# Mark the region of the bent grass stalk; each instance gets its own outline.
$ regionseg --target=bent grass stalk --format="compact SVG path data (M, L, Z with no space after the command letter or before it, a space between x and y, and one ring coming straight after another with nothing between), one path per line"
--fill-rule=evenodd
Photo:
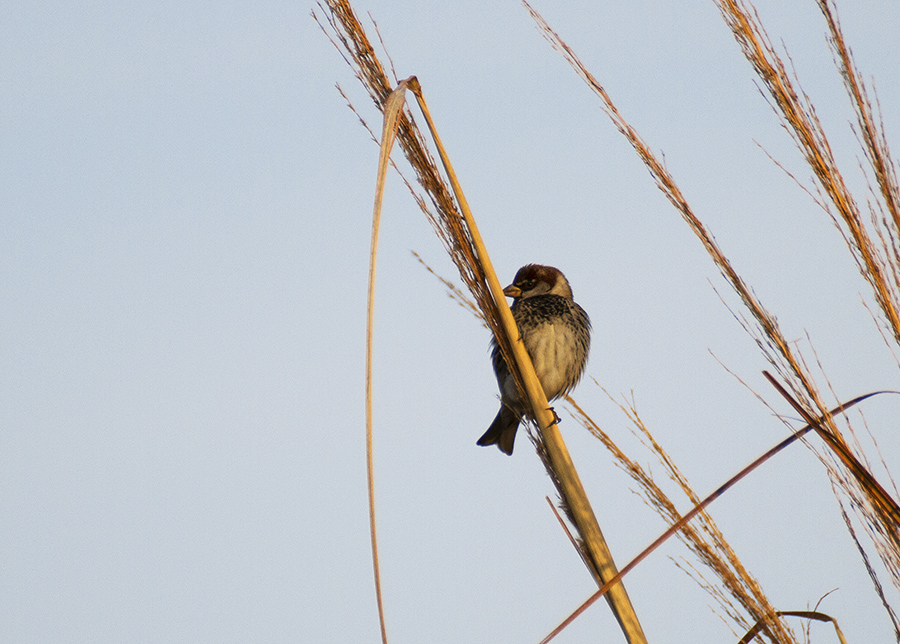
M372 390L374 303L378 241L382 203L388 163L390 158L390 152L397 134L397 126L403 105L403 92L394 91L385 103L383 125L373 211L367 298L365 405L367 474L367 485L369 508L370 536L373 564L373 570L381 635L383 644L388 642L386 629L377 541L374 476L374 451L373 447Z

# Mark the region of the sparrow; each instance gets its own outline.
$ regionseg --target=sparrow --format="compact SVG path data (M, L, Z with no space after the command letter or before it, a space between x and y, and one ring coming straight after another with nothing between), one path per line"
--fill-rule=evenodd
M512 284L504 289L504 295L513 298L511 310L521 338L533 363L536 374L549 401L559 398L573 389L584 373L589 350L591 326L587 313L574 301L571 288L563 273L554 267L530 264L519 269ZM522 400L515 382L500 351L495 337L491 341L493 367L500 391L501 407L490 427L476 443L481 446L497 445L502 452L511 456L518 427L524 416L529 413L528 400Z

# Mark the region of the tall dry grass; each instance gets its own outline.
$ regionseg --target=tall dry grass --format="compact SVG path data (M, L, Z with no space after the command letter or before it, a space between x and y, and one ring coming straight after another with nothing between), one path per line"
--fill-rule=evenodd
M738 1L714 0L743 52L768 92L771 104L812 170L816 183L808 192L837 224L859 271L871 288L878 312L877 323L887 341L900 346L900 192L897 187L896 171L876 109L842 35L833 2L817 0L856 119L856 130L868 167L872 193L866 198L868 218L848 189L816 112L772 45L752 4ZM744 325L778 376L772 382L826 445L820 453L829 470L847 523L900 640L900 627L864 546L857 537L849 512L853 510L896 587L900 590L900 515L895 487L891 493L875 478L846 418L839 415L846 405L830 411L804 357L785 338L775 318L758 299L689 204L669 172L617 108L602 85L535 10L524 4L552 46L559 51L600 99L602 109L646 165L656 183L700 241L745 308ZM621 407L651 450L695 508L690 525L648 473L626 454L575 404L575 416L606 445L623 468L638 480L648 499L677 530L706 573L695 567L693 573L710 590L735 628L746 632L745 641L757 636L771 642L797 642L797 637L782 619L792 613L776 609L734 553L691 486L644 425L635 410L626 404ZM514 365L514 343L505 334L496 296L492 293L472 229L429 152L408 111L400 121L398 140L425 194L415 196L455 263L477 309L498 339L507 362ZM324 28L381 110L393 86L347 1L329 0L319 6ZM539 440L539 448L565 501L559 475ZM611 577L600 575L590 553L584 558L600 582ZM827 619L814 611L806 611L806 619Z

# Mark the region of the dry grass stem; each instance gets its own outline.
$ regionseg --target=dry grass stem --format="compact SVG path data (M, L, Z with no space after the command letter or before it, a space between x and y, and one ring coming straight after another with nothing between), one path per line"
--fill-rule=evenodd
M396 136L398 122L403 108L403 94L405 85L401 84L399 88L390 94L384 106L384 116L373 211L367 303L366 371L365 410L366 433L367 479L371 544L377 607L383 644L388 644L380 571L380 560L378 554L375 500L373 432L372 410L373 394L372 387L374 308L378 242L383 195L391 149Z
M857 202L844 181L824 130L808 97L802 91L771 44L755 10L741 0L717 0L717 5L746 57L753 67L769 94L770 102L813 172L821 198L816 200L834 219L852 252L862 275L872 287L874 296L896 341L900 344L900 292L897 281L897 233L900 228L900 198L894 166L882 127L876 122L872 105L842 34L833 4L830 0L816 0L828 24L830 39L846 89L856 112L864 152L873 169L882 201L872 212L876 228L873 234L866 225ZM879 216L880 212L889 213L889 221Z
M576 552L582 560L586 567L590 568L591 566L590 562L585 557L584 550L572 533L568 525L561 515L557 506L549 497L545 497L546 500L559 524Z

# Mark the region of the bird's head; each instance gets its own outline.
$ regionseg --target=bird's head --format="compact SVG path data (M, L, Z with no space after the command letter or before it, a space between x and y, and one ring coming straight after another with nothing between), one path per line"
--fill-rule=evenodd
M512 284L506 287L503 291L506 296L514 298L527 298L539 295L551 294L573 299L572 291L567 280L561 271L553 267L535 264L529 264L519 269Z

